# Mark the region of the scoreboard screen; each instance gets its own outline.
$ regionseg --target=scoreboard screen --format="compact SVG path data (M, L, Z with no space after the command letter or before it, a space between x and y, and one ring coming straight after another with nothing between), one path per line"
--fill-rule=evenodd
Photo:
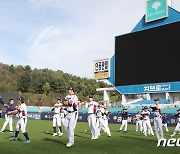
M167 82L173 82L180 81L180 69L179 71L180 63L180 21L149 29L127 34L115 37L115 86L135 85L142 84L158 83Z

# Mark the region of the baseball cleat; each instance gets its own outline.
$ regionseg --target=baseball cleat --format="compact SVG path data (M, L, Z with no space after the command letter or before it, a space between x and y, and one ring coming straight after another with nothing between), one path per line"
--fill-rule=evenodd
M30 140L26 140L22 143L30 143Z
M176 135L172 134L171 137L175 136Z
M0 131L0 133L4 133L4 131Z
M57 133L54 133L53 136L57 136Z
M10 141L18 140L18 138L16 137L12 137L11 136Z
M98 136L97 136L93 138L95 139L94 140L98 139Z
M59 133L59 136L62 136L63 134L64 133Z
M67 146L68 148L72 146L74 143L69 142L66 144L66 148Z

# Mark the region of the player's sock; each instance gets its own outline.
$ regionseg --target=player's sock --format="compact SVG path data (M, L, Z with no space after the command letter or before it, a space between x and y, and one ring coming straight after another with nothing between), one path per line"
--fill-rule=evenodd
M27 132L23 133L24 137L25 135L26 140L30 140L29 139Z
M63 127L59 126L59 129L62 134L62 128Z
M15 133L15 137L17 137L19 133L19 131L16 131Z
M54 133L56 133L56 127L53 127Z

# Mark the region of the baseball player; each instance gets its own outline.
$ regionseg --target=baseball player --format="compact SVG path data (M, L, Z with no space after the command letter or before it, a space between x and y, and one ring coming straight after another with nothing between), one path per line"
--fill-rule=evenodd
M173 116L176 116L177 118L176 120L177 124L173 133L171 136L171 137L175 136L177 131L180 131L180 109L176 110L179 112Z
M155 103L155 106L153 107L151 107L153 112L154 112L154 127L156 134L156 135L158 139L159 141L159 139L163 139L164 138L163 133L162 126L162 122L161 109L159 107L160 100L157 98L158 99L154 99Z
M88 111L88 121L92 136L91 139L94 140L98 139L98 132L96 124L96 110L99 105L97 102L95 102L92 95L89 96Z
M24 142L25 143L30 143L30 138L29 140L28 133L26 132L27 116L27 107L24 100L24 97L19 97L18 100L19 105L16 110L12 111L9 111L8 114L15 114L19 113L18 114L19 119L17 123L16 128L15 136L11 137L10 140L13 141L18 139L18 135L20 130L21 130L26 139Z
M162 116L162 126L164 126L166 130L166 132L169 132L169 130L167 126L168 119L166 115L166 114L165 112Z
M65 119L65 118L67 114L67 109L64 105L64 102L68 101L64 99L63 100L63 106L60 108L62 108L62 112L60 113L61 119L61 124L63 124L65 128Z
M62 136L63 135L62 131L61 122L61 115L60 115L62 111L62 107L61 109L62 106L60 97L59 99L58 97L57 102L54 106L49 112L50 112L54 111L53 122L53 132L54 130L53 136L57 136L56 127L56 123L58 125L59 131L59 136Z
M138 125L140 128L140 132L142 132L142 120L140 120L142 116L139 111L135 116L134 118L136 125L136 132L138 132Z
M106 108L108 107L104 106L105 105L101 102L100 101L98 108L96 109L96 113L97 123L96 124L98 128L98 134L100 137L100 132L102 127L104 127L104 130L108 135L109 138L111 135L110 129L109 128L105 123L104 119L103 119L105 107Z
M6 108L5 121L3 125L3 127L2 127L0 132L3 133L7 125L9 124L9 129L11 134L13 132L13 128L12 123L13 125L13 118L12 120L13 115L8 115L8 112L11 111L15 110L15 108L13 104L14 104L14 100L12 99L10 99L8 105L7 103L8 106Z
M119 130L120 132L124 126L124 132L127 132L127 127L128 121L127 123L128 115L129 115L127 111L128 110L124 108L121 112L122 122L122 124Z
M151 125L150 118L150 111L149 111L147 106L145 106L144 109L141 114L142 114L143 118L143 132L146 137L147 135L147 127L150 131L150 133L153 137L154 135Z
M67 114L65 118L65 128L67 132L68 136L68 140L69 140L67 144L66 143L66 147L68 147L68 148L74 145L74 130L76 126L77 119L78 113L78 98L75 94L75 90L74 88L70 86L68 89L68 94L65 98L65 100L68 100L64 102L65 107L66 105L67 110Z
M103 117L105 125L107 126L110 131L108 124L109 118L110 120L109 116L110 112L109 112L108 108L106 108L104 109L104 113ZM106 134L106 130L103 126L102 128Z

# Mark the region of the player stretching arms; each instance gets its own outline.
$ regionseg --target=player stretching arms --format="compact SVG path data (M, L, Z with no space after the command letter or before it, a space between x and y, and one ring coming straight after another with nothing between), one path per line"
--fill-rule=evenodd
M171 137L175 136L177 131L180 131L180 109L176 110L179 112L173 116L176 116L177 118L176 122L177 120L177 124L173 133L171 136Z
M140 132L142 132L142 120L140 120L142 116L139 111L135 116L134 119L136 123L136 132L138 132L138 125L140 128Z
M30 143L30 138L29 140L28 133L26 132L27 116L27 107L26 105L23 97L19 97L18 100L19 106L16 110L12 111L10 111L7 113L11 115L12 113L13 115L18 113L18 115L19 119L17 123L16 128L15 136L10 138L11 141L16 140L18 139L18 135L20 130L21 130L26 139L24 142L25 143Z
M154 112L154 126L157 138L159 139L157 140L162 139L164 138L163 133L162 126L162 122L161 109L159 108L159 104L160 102L158 98L153 100L155 101L155 106L153 107L151 107L153 112Z
M63 135L62 131L61 122L61 115L60 114L62 111L61 106L62 108L61 99L59 98L58 97L57 102L51 110L47 112L51 112L54 111L53 122L53 132L54 130L53 136L57 136L56 127L56 123L58 125L59 129L59 136L62 136Z
M67 110L67 114L65 118L65 128L67 132L68 136L68 140L69 140L67 144L66 143L66 147L68 147L68 148L74 145L74 130L76 126L77 119L78 113L78 98L75 94L75 91L73 87L69 87L68 90L68 94L65 98L65 100L68 100L64 102L65 107L66 105Z
M124 126L124 132L127 132L127 127L128 121L127 123L128 115L129 115L127 111L127 109L123 109L121 112L122 120L122 124L119 130L120 132Z
M144 135L147 136L147 127L149 129L152 136L154 136L154 134L151 126L150 117L150 111L149 111L147 106L145 106L144 109L145 110L141 112L143 113L141 113L143 117L143 127Z
M14 132L13 131L13 125L12 127L13 121L12 116L14 115L10 115L6 114L10 111L16 110L15 109L15 108L13 104L14 104L14 100L12 99L10 99L8 104L6 105L8 105L6 111L5 117L5 121L2 128L0 132L2 132L3 133L5 129L9 122L10 133Z
M104 127L104 130L108 135L109 138L111 135L111 133L108 126L106 125L104 120L103 117L105 108L108 108L105 106L104 105L102 102L100 102L98 107L96 111L97 124L98 130L98 134L100 137L100 132L102 127Z

